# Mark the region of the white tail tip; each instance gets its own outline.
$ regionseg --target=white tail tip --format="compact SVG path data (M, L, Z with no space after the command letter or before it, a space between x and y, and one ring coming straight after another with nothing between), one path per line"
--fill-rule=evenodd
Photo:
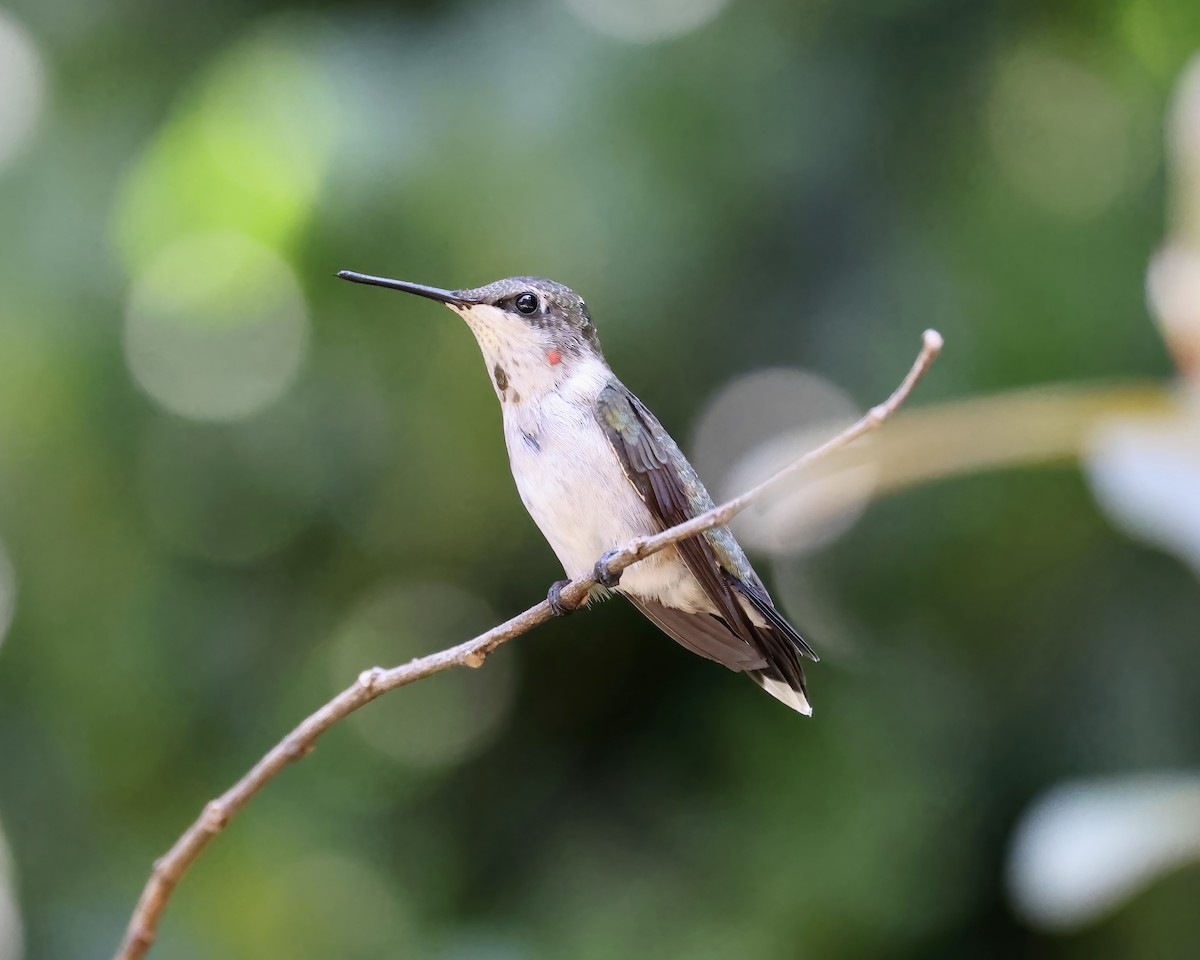
M765 691L778 700L805 716L812 716L812 708L803 694L793 689L785 683L759 675L753 677Z

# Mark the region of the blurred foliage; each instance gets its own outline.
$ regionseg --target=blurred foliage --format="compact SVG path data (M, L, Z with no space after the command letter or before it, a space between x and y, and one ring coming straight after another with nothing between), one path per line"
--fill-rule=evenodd
M690 449L701 410L727 383L771 365L816 371L868 404L892 389L926 325L941 328L950 347L919 399L941 399L1042 382L1168 375L1171 365L1143 305L1144 268L1167 227L1162 121L1180 72L1200 42L1195 0L1078 3L556 0L332 4L216 0L203 4L6 0L0 11L0 660L0 804L28 957L97 957L115 945L151 862L194 814L302 716L368 666L439 648L537 600L560 570L514 494L494 399L468 332L444 310L333 280L341 267L463 288L517 272L554 276L585 293L613 366ZM1065 778L1200 765L1200 589L1185 566L1115 534L1073 466L962 478L883 499L822 553L759 560L781 603L827 657L810 671L815 719L806 723L741 680L681 651L620 602L547 627L502 650L478 675L437 677L369 707L261 796L185 879L155 956L534 958L1166 957L1188 955L1200 939L1200 870L1186 869L1082 933L1038 933L1008 905L1002 867L1013 824L1038 793Z

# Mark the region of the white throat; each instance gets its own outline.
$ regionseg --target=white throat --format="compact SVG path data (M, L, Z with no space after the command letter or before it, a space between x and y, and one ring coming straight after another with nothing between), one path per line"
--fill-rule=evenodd
M597 355L565 357L556 349L544 330L491 305L481 304L468 307L451 306L468 324L478 343L497 396L505 408L543 401L550 394L570 394L573 401L584 402L593 401L612 375L606 363Z

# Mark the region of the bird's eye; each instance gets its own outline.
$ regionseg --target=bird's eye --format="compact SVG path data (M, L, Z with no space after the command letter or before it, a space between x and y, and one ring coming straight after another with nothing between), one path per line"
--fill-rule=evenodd
M538 309L539 303L537 296L531 293L527 292L518 296L515 301L515 305L518 311L525 315L531 315Z

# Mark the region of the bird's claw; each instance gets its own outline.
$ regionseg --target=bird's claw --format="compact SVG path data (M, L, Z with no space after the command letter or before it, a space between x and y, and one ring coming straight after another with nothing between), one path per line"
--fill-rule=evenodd
M611 550L606 553L596 562L593 573L593 579L602 586L608 589L614 589L620 582L622 571L611 572L608 565L619 551Z
M563 588L570 584L570 580L563 579L552 584L548 591L547 601L554 616L562 617L574 612L577 607L564 601L561 596Z

